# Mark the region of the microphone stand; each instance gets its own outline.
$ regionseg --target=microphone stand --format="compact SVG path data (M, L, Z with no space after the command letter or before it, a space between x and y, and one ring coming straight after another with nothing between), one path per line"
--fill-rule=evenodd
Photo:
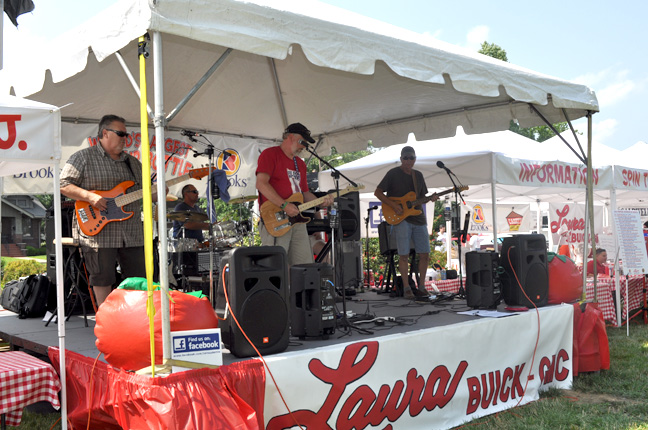
M360 332L367 334L372 334L372 332L352 325L347 316L346 299L346 288L344 284L344 272L343 263L336 267L337 258L342 244L336 242L336 236L339 242L342 238L342 224L340 220L340 215L337 211L337 201L340 196L339 180L340 176L347 180L353 187L358 185L342 173L328 162L322 158L305 142L302 143L306 145L304 149L332 170L331 175L334 179L336 197L332 208L336 213L331 226L332 262L334 270L334 285L337 287L341 285L343 313L341 319L343 328L349 329L353 328Z
M365 284L368 289L370 286L370 276L369 269L370 265L369 256L369 222L371 211L378 208L376 207L370 207L367 211L367 215L364 219L365 223L365 232L366 230L365 239L365 246L366 268L366 282Z
M460 298L465 298L465 291L463 283L463 277L461 260L462 252L461 250L462 248L461 242L463 237L465 236L466 232L459 230L458 235L458 239L459 279L460 285L459 289L458 294ZM459 211L460 206L458 200L460 198L464 205L466 204L460 191L458 186L453 177L457 176L449 170L446 166L441 167L445 170L453 185L454 189L455 204L455 208ZM456 180L460 183L459 179ZM461 226L458 227L461 229Z
M208 159L208 170L207 205L209 225L209 277L209 299L213 308L215 309L216 303L216 294L214 282L214 266L213 257L214 253L213 226L211 218L211 212L214 211L213 191L214 187L212 173L215 169L213 155L214 157L214 146L204 135L196 133L196 135L200 136L207 141L207 144L200 142L192 136L188 136L190 140L195 143L200 143L206 147L202 153L197 151L192 148L195 157L202 155L207 155Z

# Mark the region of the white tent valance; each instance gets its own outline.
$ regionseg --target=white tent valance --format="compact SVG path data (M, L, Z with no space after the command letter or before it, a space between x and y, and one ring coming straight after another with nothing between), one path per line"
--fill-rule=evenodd
M510 119L517 119L523 127L544 124L541 118L526 103L531 103L551 122L564 121L563 107L570 119L580 118L588 111L598 111L598 102L590 88L540 74L317 2L220 0L207 2L195 0L123 0L96 18L71 31L33 55L35 63L15 71L7 70L2 80L5 93L12 86L16 94L63 106L66 121L94 121L106 112L118 113L135 124L139 117L137 95L123 71L121 61L136 77L137 37L149 31L162 34L164 96L168 126L265 139L277 139L287 123L300 121L323 139L320 150L336 146L340 152L364 148L369 139L378 147L404 141L411 131L421 140L453 136L458 124L469 134L508 129ZM181 110L181 102L200 78L206 82ZM153 81L154 68L149 68L149 78Z

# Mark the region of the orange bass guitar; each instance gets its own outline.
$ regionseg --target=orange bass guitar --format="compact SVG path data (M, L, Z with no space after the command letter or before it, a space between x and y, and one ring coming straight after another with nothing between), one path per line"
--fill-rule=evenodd
M75 201L75 212L79 227L84 234L90 236L97 235L109 222L123 221L132 217L135 212L128 212L123 210L123 206L131 203L143 198L143 190L139 190L131 193L126 194L126 190L135 184L133 181L125 181L108 191L90 191L100 195L107 200L107 210L101 211L97 208L84 201ZM171 186L189 179L200 179L208 174L208 168L192 169L189 173L170 180L166 182L166 186ZM156 195L155 190L151 194Z

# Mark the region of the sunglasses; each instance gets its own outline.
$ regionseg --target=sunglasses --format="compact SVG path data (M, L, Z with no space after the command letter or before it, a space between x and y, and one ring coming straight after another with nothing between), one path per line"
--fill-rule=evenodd
M195 190L188 190L187 192L198 194L199 194L199 191Z
M106 128L105 130L110 131L116 134L118 137L123 138L128 136L129 134L129 133L119 130L110 129Z
M405 156L401 157L402 159L403 160L416 160L416 156Z

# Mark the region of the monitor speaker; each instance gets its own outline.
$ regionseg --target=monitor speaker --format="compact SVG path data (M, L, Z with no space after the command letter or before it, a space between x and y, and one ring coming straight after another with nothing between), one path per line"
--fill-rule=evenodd
M325 263L314 263L310 264L293 265L290 269L291 334L300 338L313 337L326 338L335 332L335 298L333 286L333 267Z
M502 278L503 298L508 305L529 307L538 306L545 306L548 302L548 272L546 242L544 235L540 234L530 234L526 235L520 235L504 238L500 255L500 264L504 270L505 274Z
M258 355L243 333L243 331L262 355L283 352L289 345L289 304L287 262L285 250L278 246L262 246L260 247L242 247L233 249L221 259L221 270L224 280L219 287L216 300L216 314L222 319L219 323L224 345L237 357L246 357ZM229 306L226 305L225 290L229 300ZM235 317L239 324L234 321Z
M501 285L498 273L499 263L499 257L496 251L472 251L465 254L466 278L466 293L467 305L474 308L482 308L493 309L497 307L501 300Z

